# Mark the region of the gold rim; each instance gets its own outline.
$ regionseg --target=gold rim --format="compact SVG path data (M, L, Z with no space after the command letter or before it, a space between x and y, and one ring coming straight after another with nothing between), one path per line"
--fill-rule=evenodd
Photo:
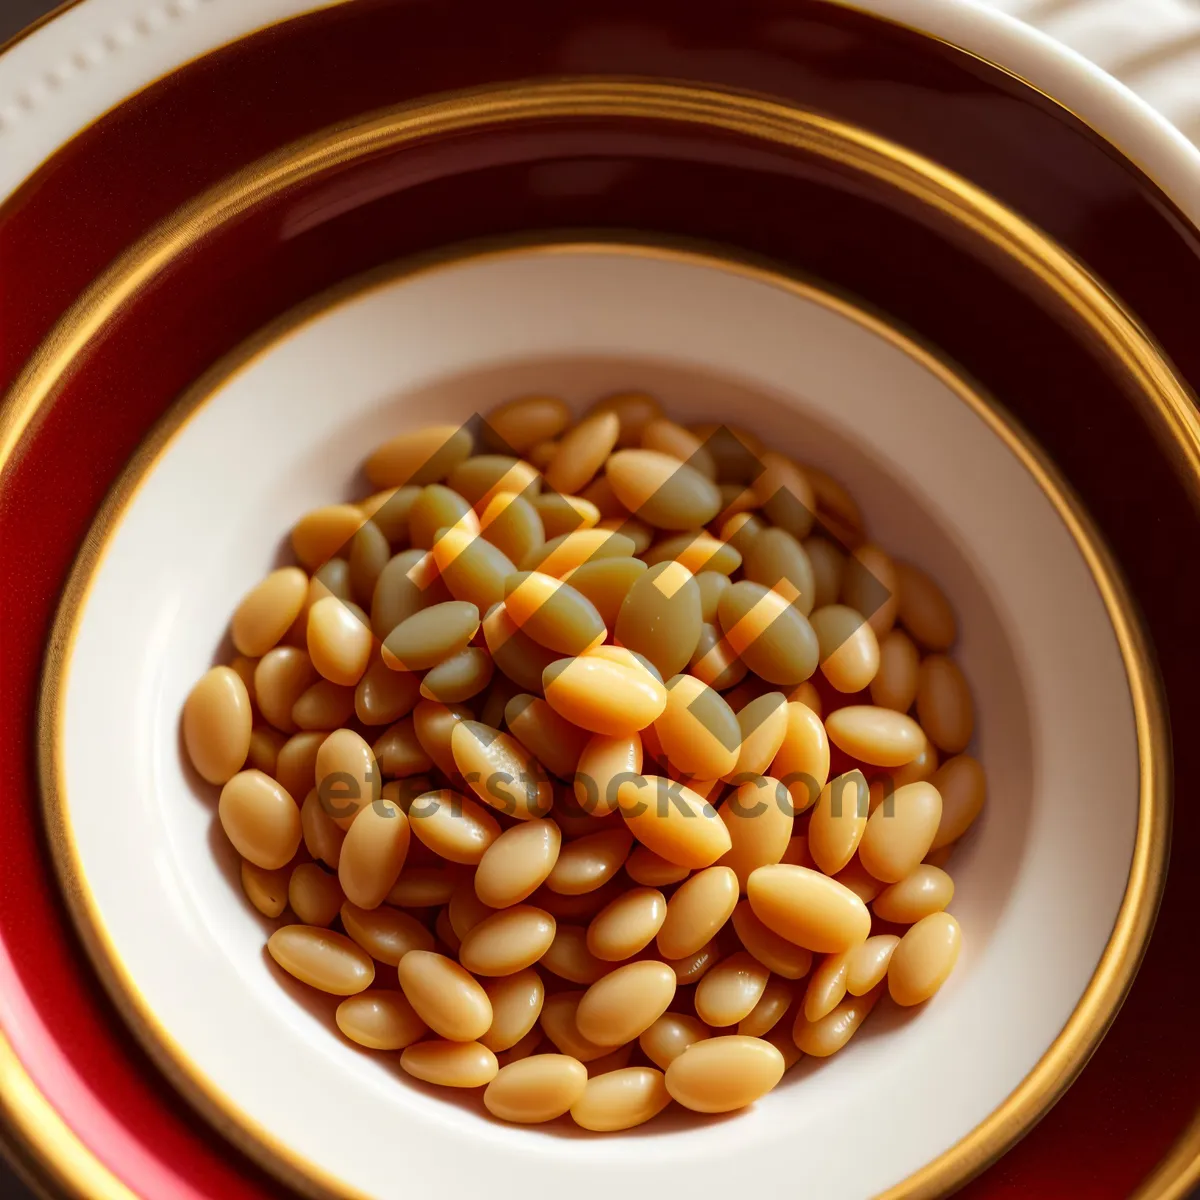
M888 184L937 211L1000 251L1083 321L1139 395L1170 456L1196 492L1200 468L1200 426L1186 390L1150 338L1103 288L1059 247L977 188L927 160L855 127L759 98L679 85L613 80L576 80L495 88L402 107L316 135L245 170L183 209L119 259L63 318L15 383L0 419L0 468L8 460L32 418L50 405L73 360L117 312L187 247L250 207L287 187L358 158L440 133L550 117L608 116L692 123L809 151ZM1160 699L1149 673L1150 654L1134 620L1124 615L1126 599L1105 552L1096 544L1094 565L1110 580L1131 658L1145 687L1134 699L1142 761L1142 791L1138 838L1126 897L1106 953L1080 1005L1049 1053L1001 1109L957 1146L887 1195L929 1197L975 1173L1013 1141L1053 1102L1084 1063L1123 1000L1151 927L1163 878L1168 832L1166 736ZM90 919L56 842L56 855L78 924L88 938ZM49 819L58 820L54 788L55 766L42 738L43 778ZM288 1178L331 1194L302 1167L289 1165ZM220 1117L230 1136L261 1156L262 1146ZM48 680L42 719L53 709L54 690ZM1071 502L1069 509L1081 530L1085 521ZM1040 474L1049 469L1034 455ZM773 276L783 286L799 286Z

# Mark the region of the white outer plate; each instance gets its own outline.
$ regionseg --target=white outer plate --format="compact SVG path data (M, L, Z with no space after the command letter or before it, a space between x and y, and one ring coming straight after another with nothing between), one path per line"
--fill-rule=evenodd
M855 1200L903 1180L972 1130L1021 1082L1059 1033L1087 985L1111 933L1130 867L1138 806L1138 754L1128 682L1115 634L1084 558L1047 494L1018 456L943 378L872 329L798 291L712 262L677 255L579 248L484 255L378 285L296 328L219 386L157 457L114 529L83 605L64 683L60 798L74 832L76 860L120 971L139 994L136 1024L225 1106L227 1119L264 1128L285 1152L374 1197L573 1195L581 1198L731 1195L744 1186L748 1167L773 1194L796 1187L821 1200ZM575 404L629 386L650 387L682 418L727 418L843 478L863 503L875 539L939 577L961 616L960 659L974 690L992 798L980 824L952 860L965 948L953 979L929 1006L903 1013L884 1003L848 1050L826 1064L802 1064L748 1114L716 1120L678 1112L616 1139L499 1125L474 1104L409 1082L389 1057L351 1049L332 1028L333 1000L305 993L273 967L263 950L267 925L240 895L235 858L215 820L215 790L194 782L181 761L178 713L191 685L215 658L237 599L275 562L284 533L306 509L367 491L355 472L372 445L402 428L459 419L524 389L560 392Z
M1132 71L1128 81L1159 105L1168 117L1200 130L1200 98L1196 90L1194 56L1173 64L1161 49L1177 39L1186 47L1193 14L1185 0L1164 0L1152 7L1139 0L1084 0L1070 7L1078 19L1073 27L1060 20L1062 5L1040 5L1034 0L836 0L958 45L1017 74L1068 108L1143 168L1196 224L1200 226L1200 151L1158 112L1100 66ZM0 55L0 203L61 146L110 109L190 60L269 25L346 0L83 0ZM1082 45L1096 62L997 8L1009 8L1027 20L1062 35L1067 44L1079 41L1077 25L1089 33ZM1140 57L1130 55L1131 31L1139 48L1157 52L1145 70L1136 70ZM1099 47L1093 28L1112 30L1107 43ZM1102 5L1105 10L1090 27L1085 13Z

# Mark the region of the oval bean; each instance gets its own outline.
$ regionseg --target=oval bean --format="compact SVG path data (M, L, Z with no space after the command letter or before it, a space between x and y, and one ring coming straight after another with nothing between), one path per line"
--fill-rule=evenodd
M495 1116L515 1123L534 1124L553 1120L569 1111L584 1094L588 1081L587 1068L577 1059L563 1054L536 1054L503 1067L488 1086L483 1097L485 1106Z
M334 1020L342 1033L352 1041L367 1048L388 1051L401 1050L422 1038L428 1031L428 1027L420 1019L402 993L394 990L371 989L341 1001L336 1011Z
M270 955L281 968L308 986L333 995L350 996L366 990L373 983L375 972L373 962L363 950L343 935L329 930L301 925L290 925L277 930L268 938L267 947Z
M190 760L202 777L210 783L224 784L242 769L251 748L253 717L250 697L243 681L231 667L218 666L209 670L192 689L185 703L183 713L183 736Z
M785 1065L783 1057L775 1047L761 1039L736 1035L727 1035L702 1040L691 1045L666 1068L665 1083L670 1095L686 1108L707 1113L732 1111L749 1105L773 1088L782 1077Z
M930 915L912 925L902 938L892 955L887 974L889 992L897 1005L912 1006L924 1002L940 989L956 963L961 945L961 933L957 921L950 914L939 912Z

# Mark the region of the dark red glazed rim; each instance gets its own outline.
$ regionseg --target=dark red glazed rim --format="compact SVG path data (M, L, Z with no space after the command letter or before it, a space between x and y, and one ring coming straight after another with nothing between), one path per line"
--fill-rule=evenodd
M201 1126L136 1049L89 973L52 885L33 803L33 714L42 647L63 578L100 499L152 422L191 379L266 321L304 297L380 261L473 238L527 230L634 230L703 238L833 281L942 347L1019 414L1079 491L1121 560L1159 647L1176 729L1175 765L1182 795L1200 767L1200 751L1187 736L1197 717L1187 548L1195 534L1195 499L1069 319L1015 285L987 255L883 196L857 193L827 164L673 126L592 120L445 138L396 158L361 164L230 227L156 285L77 371L0 481L0 551L9 569L3 603L0 770L8 812L0 837L15 887L0 910L11 1009L27 1003L25 1022L5 1020L33 1077L60 1108L82 1084L100 1109L135 1133L159 1183L142 1163L138 1186L148 1195L260 1196L279 1190ZM1055 105L1008 75L936 41L845 9L797 0L700 7L658 1L586 0L567 11L528 1L497 12L473 3L418 8L385 0L362 1L281 25L186 67L103 119L53 159L0 212L0 384L8 385L59 314L117 252L185 199L263 152L336 120L426 93L565 71L681 78L770 94L861 125L938 159L1035 222L1091 267L1157 336L1194 389L1200 377L1192 298L1200 294L1200 238L1139 172ZM1168 1149L1200 1097L1200 1033L1185 1019L1194 971L1176 949L1189 932L1183 873L1175 871L1143 973L1109 1037L1073 1090L1028 1138L968 1189L968 1194L1126 1197ZM1200 823L1186 804L1176 809L1176 851L1200 846ZM322 217L296 234L297 213L314 213L313 194L325 197ZM578 165L606 159L603 186ZM33 1012L51 1029L50 1040L31 1033ZM1067 192L1053 185L1062 176L1090 184Z

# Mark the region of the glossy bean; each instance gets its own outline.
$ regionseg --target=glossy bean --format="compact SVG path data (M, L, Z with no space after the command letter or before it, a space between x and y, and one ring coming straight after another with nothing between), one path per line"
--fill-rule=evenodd
M576 495L565 495L552 491L536 496L532 503L542 523L545 540L561 537L562 535L596 527L602 519L600 509L592 502ZM513 560L519 562L524 561L525 554ZM527 554L533 553L537 547L531 547Z
M616 414L608 411L596 411L560 437L557 453L546 469L546 482L548 487L560 493L573 494L583 489L601 468L616 444L620 431L620 421Z
M699 872L683 882L667 902L665 918L656 938L657 948L665 959L678 960L695 953L708 943L725 926L738 902L739 887L736 873L727 866L715 866Z
M748 669L745 663L738 657L718 626L705 623L701 628L700 636L688 666L689 673L702 683L719 692L729 691L745 678Z
M388 1051L402 1050L420 1039L428 1032L428 1028L400 991L373 988L343 1000L336 1009L335 1020L340 1031L352 1041L367 1048Z
M365 470L368 478L374 486L381 488L413 484L423 485L443 479L472 452L473 437L466 427L454 425L437 425L398 435L377 448L367 460Z
M448 903L462 876L460 868L446 864L435 867L417 867L408 865L387 897L387 903L404 908L425 909Z
M733 584L720 596L718 614L724 635L735 652L757 675L771 683L795 685L810 677L818 666L819 648L816 636L805 615L793 602L798 594L786 578L772 589L746 580Z
M354 688L336 684L327 679L319 679L302 693L295 702L292 709L292 721L299 730L308 732L317 731L332 731L349 721L354 711Z
M309 582L307 575L297 567L285 567L272 572L244 596L234 613L231 623L231 634L234 645L240 654L254 658L260 657L277 644L300 614L308 594Z
M550 890L564 895L578 895L595 890L607 882L621 869L632 847L634 837L626 828L619 827L581 837L563 846L545 883Z
M957 625L953 610L945 594L934 580L924 571L910 563L896 562L898 620L923 650L938 652L948 650L957 638Z
M910 925L933 913L943 911L953 899L954 885L952 878L937 866L922 864L915 868L908 876L884 889L876 898L872 906L876 916L893 924Z
M666 687L641 663L624 663L593 652L572 658L558 660L546 668L543 674L545 697L550 706L572 724L591 732L614 736L627 735L643 729L661 715L667 703Z
M342 830L348 829L359 811L375 802L380 796L382 783L379 767L371 748L362 737L352 730L343 728L329 734L317 750L314 769L318 796L322 807Z
M480 623L479 610L475 605L462 601L450 601L417 611L389 633L383 644L384 661L393 669L408 671L426 670L465 649L477 631Z
M606 476L622 506L642 520L658 528L673 530L689 530L707 524L722 508L721 496L715 484L692 466L657 451L640 449L623 449L612 455L605 465Z
M587 929L586 946L595 957L605 961L620 962L632 957L652 942L666 919L667 901L659 890L640 886L624 892L602 909L592 920Z
M766 775L782 746L788 731L788 717L787 702L783 693L771 691L753 699L737 712L741 743L735 765L725 778L736 783L744 783L748 775Z
M917 719L928 738L943 752L956 755L965 749L974 731L974 709L970 689L960 668L949 656L934 653L920 663L916 705Z
M253 713L249 694L241 677L231 667L219 666L209 670L192 689L185 703L183 713L183 737L190 760L201 776L211 783L224 784L243 768L251 748Z
M265 916L272 919L279 917L287 906L290 871L287 867L273 870L266 870L243 858L240 869L240 877L244 893L254 907Z
M592 984L581 998L575 1016L577 1029L583 1037L597 1045L618 1046L635 1039L663 1015L675 994L677 984L673 970L665 963L647 960L620 966Z
M218 806L219 819L227 836L242 857L264 870L280 869L292 860L300 844L302 831L299 809L292 797L273 779L259 771L250 770L237 773L228 780L222 789Z
M521 570L528 571L534 570L559 578L584 564L608 558L626 558L635 556L635 544L632 538L607 529L584 528L552 538L518 565Z
M309 512L291 530L291 542L293 550L302 565L309 571L314 571L348 545L352 537L363 522L362 514L354 505L341 504L328 506Z
M553 805L553 788L542 767L514 737L470 720L464 720L455 725L451 738L451 749L455 765L478 797L493 808L522 820L544 817Z
M271 725L285 733L293 732L297 729L291 713L296 701L318 677L307 651L295 647L277 646L259 659L254 672L254 696L260 712Z
M766 528L751 540L746 549L744 560L744 578L768 589L775 589L785 580L792 590L786 594L794 597L792 602L806 616L813 611L817 599L816 578L813 566L804 547L792 534L781 528Z
M400 1062L402 1069L417 1079L444 1087L475 1088L490 1084L495 1078L499 1069L495 1054L476 1041L447 1041L423 1041L410 1045L401 1053Z
M414 802L410 809L409 816L412 831L420 841L450 863L478 865L486 850L500 837L500 827L488 809L474 800L450 789L440 789L425 793Z
M670 1103L671 1097L667 1090L663 1073L648 1067L628 1067L606 1073L588 1081L583 1093L570 1109L573 1120L584 1129L596 1132L610 1132L634 1128L654 1118Z
M741 900L732 914L732 925L743 946L755 958L776 975L788 980L802 979L812 969L813 955L811 951L797 945L769 929L752 910L749 901Z
M397 554L384 567L377 580L370 607L370 617L373 634L382 641L399 625L422 609L451 599L448 589L438 573L432 555L418 549L410 549Z
M789 795L782 783L772 777L758 776L751 781L741 784L724 800L718 810L731 838L731 849L720 859L720 865L731 868L735 872L740 890L744 892L749 874L758 867L780 862L791 840L794 817Z
M814 1022L809 1021L803 1011L798 1012L793 1029L793 1039L803 1053L816 1057L828 1057L844 1047L858 1030L877 1002L881 989L877 988L862 996L852 996L845 999L835 1008L819 1020Z
M483 1099L485 1107L495 1116L514 1123L535 1124L553 1120L569 1111L584 1094L588 1079L587 1070L579 1060L568 1055L543 1053L530 1056L502 1068L486 1089Z
M906 713L917 697L920 659L918 650L912 640L903 630L893 629L880 642L880 658L879 669L870 684L870 694L873 705Z
M303 983L326 993L342 996L354 995L366 990L372 984L375 974L374 965L368 954L343 935L326 929L297 925L289 925L275 931L268 940L267 947L271 956L280 967Z
M605 397L592 406L589 413L600 413L611 412L617 416L619 424L618 445L628 447L640 445L643 433L648 423L662 416L662 408L655 398L643 392L624 392Z
M805 1020L809 1022L819 1021L831 1012L845 998L851 957L859 947L855 947L850 950L827 955L818 963L809 980L804 996L802 1007Z
M755 1007L738 1022L737 1032L744 1036L764 1037L777 1025L788 1012L795 1001L796 990L793 984L786 980L772 976L768 981Z
M647 775L622 782L618 789L618 802L623 819L637 840L660 856L680 865L695 869L711 866L733 846L728 831L714 807L683 784L660 776Z
M497 668L523 692L540 694L543 689L543 678L545 670L558 659L557 653L539 645L518 627L508 614L504 603L499 603L492 608L482 622L485 642Z
M752 1012L764 993L770 974L768 969L745 951L740 951L718 963L697 985L694 999L697 1015L711 1027L722 1028L738 1024Z
M831 780L822 791L813 809L808 828L808 849L820 870L831 876L842 870L853 858L863 837L869 817L867 780L860 771L854 770Z
M668 561L678 562L695 575L702 573L728 577L742 566L742 557L735 547L703 531L691 531L661 540L650 547L644 554L645 561L651 566Z
M539 442L558 437L569 425L571 418L570 408L558 397L546 395L530 395L515 398L497 405L487 412L482 433L490 448L503 453L522 453Z
M931 848L941 819L942 807L940 794L930 782L922 781L897 788L890 805L883 804L870 817L859 848L859 858L868 872L883 883L897 883L914 871Z
M821 672L835 690L845 693L856 693L868 687L878 670L880 658L879 644L873 629L858 612L844 605L835 604L813 611L810 620L820 646Z
M830 713L825 722L825 728L831 741L840 749L863 762L884 767L899 767L913 760L925 748L926 738L919 725L905 714L870 705L851 705Z
M670 1012L664 1014L639 1036L639 1045L648 1058L658 1067L663 1070L690 1046L711 1036L711 1030L698 1018L689 1014Z
M865 995L879 985L885 978L892 955L900 940L896 935L881 934L873 936L849 952L846 986L848 993L853 996Z
M748 879L747 894L754 913L768 928L798 945L820 953L838 953L866 939L870 929L870 915L862 901L849 889L816 871L802 867L781 864L759 867Z
M372 909L381 905L399 877L409 849L410 833L409 821L404 812L382 799L363 808L353 820L342 844L338 869L338 879L347 899L363 909Z
M515 565L500 548L468 529L455 527L438 531L432 551L435 566L450 595L457 601L472 604L482 613L503 598L505 580L515 571Z
M532 905L517 905L494 913L477 924L463 937L459 955L462 965L475 975L494 976L510 975L530 967L541 958L554 940L557 922L550 914Z
M316 863L303 863L293 868L288 885L288 905L302 925L317 927L329 927L337 917L344 898L336 877L328 873Z
M669 861L643 845L635 845L625 865L626 872L634 882L650 887L663 887L686 879L692 869Z
M508 975L489 979L484 986L492 1007L493 1017L490 1028L478 1039L496 1054L515 1047L536 1027L545 999L544 985L537 971L531 967Z
M362 909L347 900L342 905L340 914L343 926L348 936L374 959L389 966L397 966L401 959L412 950L433 951L434 939L429 930L409 914L390 907L383 906L370 910Z
M963 754L947 760L933 774L930 781L942 798L942 816L930 850L939 850L957 841L971 826L983 808L986 798L986 778L982 767L976 758Z
M493 908L504 908L528 898L545 880L552 870L560 852L561 834L557 825L549 819L539 819L521 823L504 831L485 851L474 876L474 886L479 899Z
M613 633L619 644L646 657L665 679L681 672L690 660L699 640L702 625L700 592L692 573L682 563L666 562L650 568L632 584L620 608Z
M893 1000L904 1007L922 1003L939 990L954 968L961 948L961 932L957 921L949 914L940 912L929 915L916 923L902 937L891 958L887 974L888 988Z
M440 1036L457 1042L471 1042L486 1033L491 1024L493 1015L490 1002L484 989L462 966L445 956L429 951L413 950L403 956L398 965L399 981L405 995L421 1019Z
M518 563L544 545L547 536L542 515L542 508L523 496L512 492L501 492L494 495L480 516L481 535L511 563ZM536 497L539 501L550 497Z
M580 991L566 991L547 996L540 1017L540 1025L546 1036L558 1050L575 1058L584 1063L588 1063L604 1056L611 1051L611 1047L590 1042L579 1032L576 1021L577 1009L584 993Z
M705 1113L733 1111L747 1106L772 1089L782 1077L785 1065L783 1057L775 1047L761 1039L736 1035L726 1035L695 1042L671 1062L666 1071L665 1084L671 1096L686 1108Z
M806 705L796 701L788 701L786 716L787 720L783 741L770 766L769 774L782 782L789 792L794 813L805 812L815 803L828 780L830 765L830 748L825 726L818 715Z
M484 648L469 646L463 650L438 664L426 673L420 684L420 693L423 698L445 704L460 704L486 690L493 676L494 666L492 658Z

